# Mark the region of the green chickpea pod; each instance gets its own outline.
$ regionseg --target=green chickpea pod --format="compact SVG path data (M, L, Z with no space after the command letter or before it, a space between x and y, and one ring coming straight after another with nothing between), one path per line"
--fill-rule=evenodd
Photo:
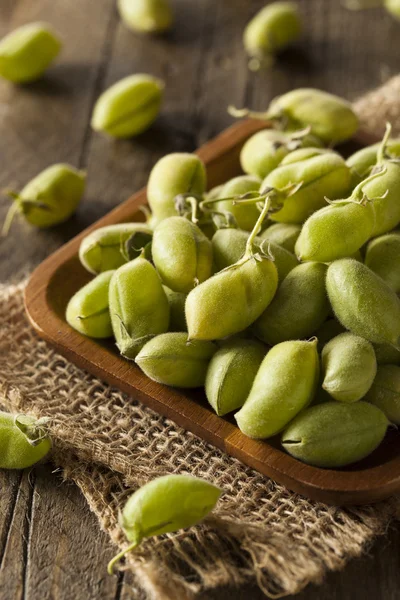
M391 423L396 425L400 425L400 366L392 364L387 364L378 366L377 374L364 400L371 403L375 406L382 410Z
M333 198L339 198L349 190L350 172L343 158L335 152L321 149L300 149L291 153L282 161L280 165L267 176L262 183L261 190L266 190L266 194L280 198L283 204L282 208L270 216L272 221L294 224L301 224L315 211L324 206L327 194Z
M259 11L247 25L244 31L243 38L244 47L248 55L253 58L257 59L257 63L250 61L249 66L255 70L275 54L287 47L297 40L301 33L302 26L297 4L293 2L278 1L267 5Z
M327 266L320 263L311 262L301 264L292 269L280 285L274 298L270 304L254 324L253 331L258 338L271 345L293 339L298 339L310 337L326 319L330 311L330 307L325 288L325 281Z
M135 491L130 497L126 503L119 518L120 524L130 544L128 548L113 558L108 565L108 573L112 574L114 565L123 557L141 543L144 538L155 536L175 531L193 526L203 519L215 506L221 494L221 489L202 479L185 475L174 474L156 478Z
M101 339L111 337L113 332L109 310L109 303L108 296L110 281L114 271L106 271L98 275L91 281L76 292L67 305L66 314L66 319L69 325L81 333L89 337Z
M400 300L392 289L378 276L366 266L354 259L345 258L334 262L328 267L326 282L327 291L331 305L337 318L345 328L357 335L377 344L390 344L398 348L400 340Z
M370 175L355 188L348 199L330 203L331 205L316 212L307 220L297 241L295 250L299 260L315 260L323 262L328 262L349 256L361 248L370 238L383 234L397 226L400 221L400 204L398 200L400 193L400 162L396 159L386 158L386 147L390 135L391 127L388 123L385 135L379 147L376 164Z
M228 212L232 214L238 227L243 230L250 231L252 230L259 217L259 211L255 205L249 205L236 203L231 199L245 194L249 192L258 192L261 184L261 179L255 176L249 175L242 175L232 179L225 184L216 200L205 200L201 205L206 207L212 202L215 206L216 211L221 212Z
M152 212L152 222L155 227L159 222L168 217L173 216L178 214L175 204L175 200L178 195L187 195L195 197L202 196L206 188L206 173L204 165L200 158L194 154L186 153L173 153L165 156L156 163L152 170L148 181L147 192L147 199Z
M358 128L358 119L350 104L341 98L318 89L306 88L300 88L286 93L276 98L271 102L267 111L263 113L229 107L229 111L232 116L239 117L249 116L253 118L274 122L289 131L310 128L310 133L316 136L326 145L334 145L339 144L354 136Z
M318 147L320 143L316 137L308 134L308 129L291 133L286 133L282 131L271 129L266 129L253 134L245 143L240 154L240 162L244 172L258 177L262 179L266 177L271 171L277 167L280 163L289 153L298 148L306 146Z
M362 148L347 158L346 163L351 171L351 187L354 188L369 175L372 169L376 165L378 158L378 153L381 143L378 143ZM388 141L386 152L389 158L395 159L400 157L400 139L394 139Z
M385 281L397 294L400 293L400 232L395 231L376 238L370 241L367 247L365 257L365 264Z
M45 419L36 420L35 418L21 414L15 415L0 411L0 468L5 469L24 469L30 467L44 458L51 451L51 441L44 427Z
M40 228L47 228L62 223L70 218L75 211L84 193L86 176L85 172L80 171L69 165L60 163L50 166L35 177L18 193L10 192L10 195L13 199L13 203L7 215L3 228L3 235L7 234L13 219L18 212L31 224Z
M159 113L164 91L164 84L161 80L146 74L135 74L124 78L107 89L98 99L94 107L91 122L93 130L104 133L115 138L130 138L144 132L155 120Z
M314 396L317 386L319 374L319 360L317 350L317 338L309 341L287 341L276 345L268 353L261 364L248 397L240 411L235 414L235 418L241 431L246 435L254 439L263 439L271 437L278 433L302 410L310 403Z
M216 231L212 239L213 256L216 269L220 271L237 262L245 253L247 242L249 236L248 232L233 228L224 228ZM294 255L283 247L271 241L263 242L262 238L257 236L254 240L255 245L260 249L268 249L269 253L273 259L277 270L279 283L283 280L294 267L298 266L298 261Z
M395 18L400 21L400 4L399 0L383 0L385 9Z
M300 234L302 227L298 224L276 223L271 225L266 229L260 233L259 237L263 240L274 243L282 247L293 254L295 250L295 244Z
M47 23L36 22L28 24L20 27L3 38L0 42L0 76L14 83L20 84L32 82L40 78L59 53L63 44L57 35Z
M128 28L136 32L147 33L160 33L169 30L173 23L173 15L168 0L118 0L117 4L118 10L122 20Z
M217 348L215 344L209 341L197 340L188 341L187 332L169 332L154 337L147 342L136 356L135 362L150 379L165 385L181 388L195 388L204 386L208 365Z
M169 323L169 304L158 273L148 260L142 257L138 257L116 270L111 278L109 290L109 307L112 326L117 345L122 355L133 360L140 350L151 337L168 331Z
M93 231L82 240L79 250L79 258L82 265L90 272L96 274L118 268L124 264L140 255L142 250L152 240L152 232L148 225L141 223L121 223L117 224L101 227Z
M243 405L247 398L260 365L266 354L266 347L257 341L242 339L226 341L212 358L208 367L205 383L205 390L208 401L218 415L222 416L239 408Z
M312 406L299 414L289 425L282 435L282 444L286 451L299 460L318 467L331 468L342 467L357 462L372 453L381 443L386 433L389 423L384 413L375 406L366 402L361 401L351 404L336 402L324 402L318 405Z
M277 269L272 261L265 255L258 252L254 241L270 208L270 201L267 201L254 228L247 241L245 253L239 261L216 274L192 290L187 296L185 309L189 338L194 339L212 340L221 339L244 330L259 317L271 301L277 289L278 279Z
M155 266L164 284L174 291L187 294L197 285L210 277L212 273L212 247L211 242L203 233L198 226L184 217L174 216L161 221L154 231L152 246L152 255Z
M323 387L335 400L349 403L357 401L364 397L373 383L377 370L377 363L375 354L372 344L362 338L346 331L330 340L324 347L322 351Z

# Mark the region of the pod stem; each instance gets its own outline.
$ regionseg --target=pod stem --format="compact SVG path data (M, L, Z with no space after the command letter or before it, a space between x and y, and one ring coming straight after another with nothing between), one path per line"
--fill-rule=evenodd
M346 201L350 202L355 200L359 203L361 201L370 200L363 191L363 187L368 183L378 177L384 174L387 170L385 166L382 167L380 166L377 171L373 172L365 179L356 186L353 191L350 197Z
M263 222L266 217L267 216L271 206L271 201L269 197L267 197L264 204L263 208L247 240L246 245L244 256L249 257L253 255L253 246L255 239L260 231L262 227Z
M385 133L382 140L377 153L377 163L378 165L382 164L384 160L386 157L386 150L389 139L392 131L392 127L391 123L387 122L386 125Z
M135 549L139 544L139 541L135 541L125 549L112 558L107 567L107 571L109 575L113 574L115 564L121 560L128 553Z
M228 113L235 118L241 118L248 117L253 119L265 121L272 129L273 126L273 119L269 111L261 112L257 111L253 111L247 108L239 109L230 104L227 109Z
M21 207L19 203L15 200L7 212L6 217L4 221L3 226L1 232L1 234L4 238L8 235L10 228L15 217L18 212L21 212Z

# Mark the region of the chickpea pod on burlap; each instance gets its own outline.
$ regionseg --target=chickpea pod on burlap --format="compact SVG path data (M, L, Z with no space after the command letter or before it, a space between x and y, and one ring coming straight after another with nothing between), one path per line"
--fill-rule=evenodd
M144 538L155 536L193 526L204 518L215 506L222 492L220 488L202 479L186 475L172 474L153 479L134 492L127 501L119 517L119 523L130 544L129 547L114 557L108 565L108 573L112 574L114 565L129 552L141 543Z

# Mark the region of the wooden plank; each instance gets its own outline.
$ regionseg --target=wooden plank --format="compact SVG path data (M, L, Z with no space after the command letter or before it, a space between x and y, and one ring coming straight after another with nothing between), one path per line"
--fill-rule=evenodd
M46 20L52 24L64 40L64 46L59 58L41 81L25 86L15 86L4 80L0 80L0 144L1 152L0 189L9 188L19 189L30 179L50 164L64 161L81 167L81 153L94 98L93 94L104 54L107 48L110 22L115 17L113 0L80 0L78 11L76 3L59 0L20 0L16 2L0 2L0 21L3 33L33 20ZM15 221L7 239L0 238L1 280L6 279L28 269L39 262L53 250L83 227L83 216L79 210L77 215L66 225L46 231L37 230L21 220ZM3 194L0 199L0 222L2 222L10 203ZM21 240L29 240L29 245L21 244ZM86 18L90 29L83 26ZM10 251L13 245L19 252ZM82 205L91 201L87 197Z

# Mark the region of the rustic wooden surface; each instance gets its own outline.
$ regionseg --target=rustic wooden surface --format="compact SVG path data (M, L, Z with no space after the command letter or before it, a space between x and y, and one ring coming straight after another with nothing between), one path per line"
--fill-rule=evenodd
M177 15L175 30L165 37L141 37L126 30L119 21L112 0L0 0L0 36L27 21L49 20L62 34L65 44L63 54L41 82L19 88L0 81L0 188L19 187L51 162L64 161L89 170L86 197L76 216L68 224L46 232L35 231L23 222L15 223L8 238L0 242L0 281L22 276L65 241L143 185L154 161L167 151L192 150L232 122L225 109L228 103L263 109L274 95L303 84L320 87L353 99L398 71L397 48L400 25L379 10L351 14L331 0L302 0L300 4L305 18L305 34L297 49L286 53L271 71L254 74L247 70L240 37L243 25L262 4L263 0L171 0ZM93 599L129 599L129 578L108 578L104 566L114 551L75 486L63 483L50 466L42 466L29 473L0 473L0 600ZM151 131L132 141L113 142L92 133L89 124L92 106L100 91L131 72L148 72L163 78L167 85L163 114ZM367 597L376 600L399 599L400 573L398 568L400 529L394 527L361 559L356 559L341 572L329 574L322 587L308 587L297 600L356 600ZM239 590L222 590L204 595L201 600L263 598L261 593L249 586ZM9 202L2 197L0 219L5 213Z

